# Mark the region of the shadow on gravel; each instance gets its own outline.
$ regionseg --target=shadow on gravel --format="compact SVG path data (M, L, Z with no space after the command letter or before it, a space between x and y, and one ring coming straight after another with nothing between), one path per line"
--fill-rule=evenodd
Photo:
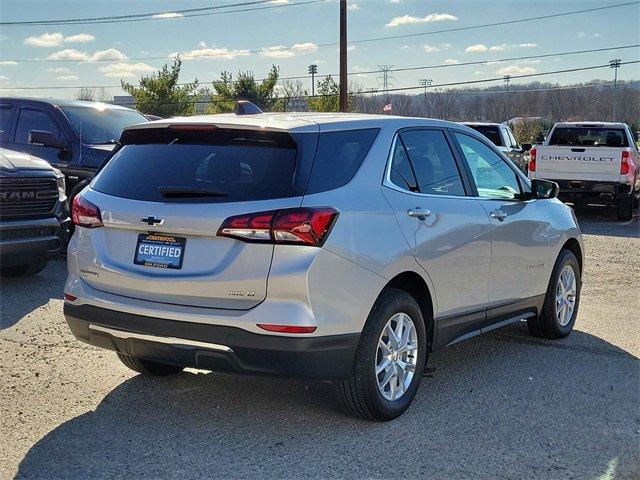
M51 298L62 298L64 285L66 278L66 259L58 258L49 262L43 271L34 277L11 278L0 277L0 330L11 327L26 315L49 302Z
M638 401L638 359L596 337L577 331L564 341L550 342L531 338L523 325L516 325L444 350L430 358L431 376L424 378L413 406L398 420L383 424L353 419L342 413L329 384L308 384L291 381L189 372L172 378L152 379L136 376L122 383L105 397L95 411L78 416L52 430L31 448L20 464L17 478L145 478L172 477L291 478L346 477L403 478L425 476L440 478L597 478L609 471L616 479L633 475L637 465L640 425Z
M577 216L582 233L586 234L633 238L640 238L640 217L636 209L633 220L629 221L621 221L617 219L616 207L592 206L583 206L575 209L576 216Z

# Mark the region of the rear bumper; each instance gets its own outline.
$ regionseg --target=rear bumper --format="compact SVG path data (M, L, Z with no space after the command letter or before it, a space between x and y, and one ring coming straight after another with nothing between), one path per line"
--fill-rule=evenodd
M616 204L619 198L627 198L632 195L631 185L614 182L582 181L564 180L552 180L559 184L560 189L559 198L563 201L573 203L596 203L608 205Z
M65 236L70 220L67 218L60 220L56 217L43 218L45 219L13 220L0 222L0 263L4 266L10 266L27 264L35 260L48 259L55 257L60 253L65 244Z
M151 317L117 311L91 305L74 305L65 301L64 314L72 332L77 339L96 346L150 360L183 366L219 371L323 380L332 380L348 377L351 373L360 334L347 334L304 338L257 334L235 327L188 322Z

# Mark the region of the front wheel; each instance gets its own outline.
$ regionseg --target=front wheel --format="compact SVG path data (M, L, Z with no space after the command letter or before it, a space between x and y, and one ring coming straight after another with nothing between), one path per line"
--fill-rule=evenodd
M341 400L347 411L353 415L373 420L388 421L398 417L408 408L416 394L427 359L426 333L425 324L419 306L413 297L403 290L389 289L381 294L371 311L364 328L356 354L352 376L339 382L337 386Z
M581 283L581 273L579 264L574 254L568 250L562 250L555 264L547 290L543 307L541 314L536 317L529 318L527 322L530 332L534 335L542 338L555 339L563 338L570 334L574 326L577 315L580 297Z

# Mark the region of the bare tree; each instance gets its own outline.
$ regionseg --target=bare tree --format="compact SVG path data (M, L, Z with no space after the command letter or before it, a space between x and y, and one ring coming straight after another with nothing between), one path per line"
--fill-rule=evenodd
M76 99L79 100L91 101L95 101L95 97L96 95L94 90L89 88L81 87L83 88L80 88L76 95Z

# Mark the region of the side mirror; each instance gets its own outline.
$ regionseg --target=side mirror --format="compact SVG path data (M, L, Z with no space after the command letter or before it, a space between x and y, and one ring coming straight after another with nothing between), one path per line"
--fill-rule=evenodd
M527 152L531 150L532 146L532 144L530 143L523 143L521 146L522 150L525 152Z
M37 144L58 149L63 150L68 148L68 144L57 139L55 135L50 131L30 130L28 140L30 144Z
M535 199L547 199L556 198L559 193L559 185L552 181L540 179L531 179L531 197Z

